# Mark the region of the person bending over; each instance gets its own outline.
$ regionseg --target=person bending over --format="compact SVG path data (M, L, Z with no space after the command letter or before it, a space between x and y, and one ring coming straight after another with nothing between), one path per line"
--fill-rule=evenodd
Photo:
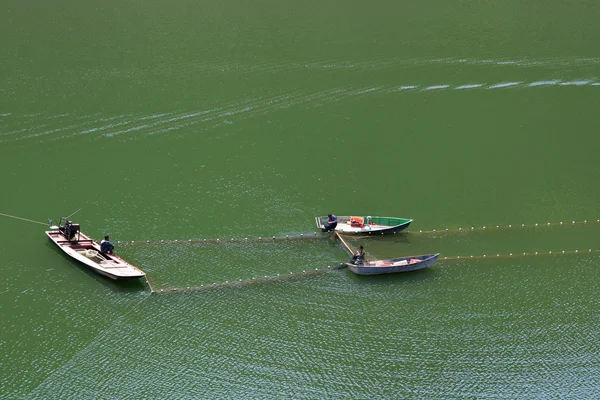
M100 244L101 248L101 252L105 254L113 254L114 252L114 246L109 240L109 235L106 235Z

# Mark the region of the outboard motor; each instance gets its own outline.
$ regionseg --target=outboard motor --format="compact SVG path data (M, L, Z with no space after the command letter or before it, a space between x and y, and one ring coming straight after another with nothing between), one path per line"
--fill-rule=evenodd
M79 231L81 225L77 224L72 224L70 220L69 222L68 219L65 223L65 237L70 241L75 241L77 240L76 236Z

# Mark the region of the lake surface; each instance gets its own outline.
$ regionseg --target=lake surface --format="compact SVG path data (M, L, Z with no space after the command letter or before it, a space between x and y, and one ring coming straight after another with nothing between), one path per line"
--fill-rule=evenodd
M143 2L6 2L0 15L0 67L1 267L0 300L0 399L180 399L184 398L323 399L595 398L600 390L600 283L600 171L598 160L600 121L600 2L528 1L327 2L153 1ZM347 270L328 268L350 258L336 241L315 231L314 216L332 212L341 215L376 215L414 218L408 230L395 236L348 239L350 246L364 245L369 259L440 252L440 260L427 270L390 276L359 277ZM147 272L149 282L114 283L68 259L44 236L46 222L82 209L73 218L86 234L98 239L109 233L119 255Z

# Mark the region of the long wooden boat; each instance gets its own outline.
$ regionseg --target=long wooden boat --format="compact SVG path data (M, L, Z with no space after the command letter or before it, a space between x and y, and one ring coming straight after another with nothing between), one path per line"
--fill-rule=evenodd
M58 226L50 226L50 230L45 232L49 239L57 245L61 250L74 259L84 264L96 272L102 275L115 280L120 279L131 279L140 278L146 276L145 272L134 266L128 263L119 257L113 254L102 253L100 244L80 231L80 225L67 220L62 224L62 217Z
M385 260L381 260L367 261L362 264L354 264L350 262L344 264L353 272L360 275L366 275L389 274L394 273L414 271L426 268L435 263L440 253L423 255L403 257Z
M373 216L337 216L338 223L335 229L338 233L358 235L377 234L392 234L397 233L407 228L413 220L408 218ZM328 216L317 216L315 219L316 225L321 231L325 231L325 225L327 224Z

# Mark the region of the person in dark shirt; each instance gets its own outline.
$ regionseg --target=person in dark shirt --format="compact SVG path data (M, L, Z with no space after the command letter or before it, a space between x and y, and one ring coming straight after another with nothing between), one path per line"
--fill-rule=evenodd
M323 232L329 232L335 230L336 227L338 222L337 218L338 217L334 215L330 213L329 212L327 222L322 229Z
M109 240L109 235L106 235L100 244L101 248L101 252L107 254L113 254L114 250L114 246Z
M359 249L352 258L351 262L354 264L360 264L364 263L365 254L363 246L361 245L359 248Z

